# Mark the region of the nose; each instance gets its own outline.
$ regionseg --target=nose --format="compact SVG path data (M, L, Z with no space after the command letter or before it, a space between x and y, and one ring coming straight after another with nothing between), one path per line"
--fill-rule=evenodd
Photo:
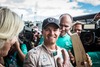
M52 29L50 32L50 35L53 35L54 33L54 31Z
M63 26L60 28L63 30L65 30L65 27Z
M80 31L76 30L77 33Z

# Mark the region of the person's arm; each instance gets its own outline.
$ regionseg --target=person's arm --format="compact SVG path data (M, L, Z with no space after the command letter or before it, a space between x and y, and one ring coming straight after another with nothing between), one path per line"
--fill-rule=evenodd
M20 47L20 44L17 37L14 37L12 41L11 42L15 45L13 45L18 52L18 55L22 62L23 61L24 61L26 55L23 53Z
M16 40L15 44L14 44L18 52L18 55L22 62L23 61L24 61L26 55L23 53L20 47L20 43L17 41Z

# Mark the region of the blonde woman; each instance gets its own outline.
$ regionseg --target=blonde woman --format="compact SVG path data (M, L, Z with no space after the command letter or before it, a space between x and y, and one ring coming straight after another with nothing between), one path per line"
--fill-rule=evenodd
M10 50L10 48L14 43L16 47L16 45L18 45L17 48L18 48L20 53L23 55L21 51L18 46L19 46L19 43L17 37L18 35L22 30L24 26L24 23L18 15L10 10L10 9L4 7L0 7L0 58L3 59L1 58L7 55L9 50ZM3 62L0 63L3 64ZM1 59L0 61L2 61Z

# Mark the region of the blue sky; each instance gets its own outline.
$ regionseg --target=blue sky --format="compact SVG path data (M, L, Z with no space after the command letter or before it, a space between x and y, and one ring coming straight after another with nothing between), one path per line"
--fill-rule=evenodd
M82 6L81 9L86 9L86 12L90 12L91 14L94 13L100 12L100 5L95 6L91 4L87 3L78 2L78 5Z
M89 14L100 12L100 0L0 0L0 6L5 6L9 8L20 16L23 15L23 20L36 21L36 20L38 21L42 21L44 18L49 17L54 17L58 18L61 14L65 13L69 13L70 14L74 17L75 16L79 16Z

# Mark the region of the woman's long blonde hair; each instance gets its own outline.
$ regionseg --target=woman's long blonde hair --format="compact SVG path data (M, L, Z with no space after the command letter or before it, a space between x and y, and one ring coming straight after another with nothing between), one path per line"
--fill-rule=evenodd
M2 48L4 44L4 43L6 40L11 38L15 36L19 36L18 35L22 30L24 26L24 22L22 20L17 14L13 12L9 9L4 7L0 7L0 48Z

